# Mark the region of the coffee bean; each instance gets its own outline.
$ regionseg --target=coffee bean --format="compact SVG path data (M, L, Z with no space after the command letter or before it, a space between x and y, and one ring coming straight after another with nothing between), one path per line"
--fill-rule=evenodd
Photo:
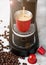
M0 51L4 50L3 49L3 46L0 42Z
M5 42L0 39L0 44L3 43Z
M3 27L6 28L6 26Z
M27 65L27 63L23 63L23 65Z
M0 35L3 36L4 36L4 34Z
M6 32L7 32L5 29L4 34L6 37Z
M3 20L0 20L0 22L3 22Z
M1 42L4 43L4 41Z
M10 49L10 46L8 44L7 46L3 46L3 48L8 49Z
M18 60L19 56L14 55L12 52L0 52L0 64L3 65L20 65L19 61Z
M7 33L9 33L8 30Z
M2 41L1 38L0 41Z
M25 57L20 57L21 59L25 59Z

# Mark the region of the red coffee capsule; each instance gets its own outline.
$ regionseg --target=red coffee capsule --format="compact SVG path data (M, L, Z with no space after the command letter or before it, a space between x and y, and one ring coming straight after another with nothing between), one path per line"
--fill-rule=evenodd
M39 54L43 55L45 54L45 50L42 46L37 49L38 53L41 53Z
M35 64L37 60L36 57L36 55L34 54L30 54L30 56L28 58L28 62L32 64Z

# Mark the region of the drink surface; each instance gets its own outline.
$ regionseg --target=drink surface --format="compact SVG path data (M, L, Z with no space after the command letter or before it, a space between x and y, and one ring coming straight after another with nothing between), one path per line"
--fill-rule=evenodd
M19 10L21 11L18 11L18 14L16 11L15 16L15 18L18 20L23 21L27 21L31 19L32 17L32 13L30 11L26 10L25 10L23 14L23 10Z

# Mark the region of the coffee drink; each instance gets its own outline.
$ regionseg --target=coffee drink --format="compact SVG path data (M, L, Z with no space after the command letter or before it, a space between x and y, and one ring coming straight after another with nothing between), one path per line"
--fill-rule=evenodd
M25 21L27 21L31 19L32 17L32 13L27 10L26 11L25 9L23 14L23 10L18 11L18 14L16 15L16 19L17 19L24 22Z

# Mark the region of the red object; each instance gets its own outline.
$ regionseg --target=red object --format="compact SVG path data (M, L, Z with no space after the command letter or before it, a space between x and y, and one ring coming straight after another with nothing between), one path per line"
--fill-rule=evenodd
M16 24L18 29L20 30L18 31L24 32L28 31L30 27L31 21L31 20L26 21L22 21L16 20Z
M25 17L24 20L23 19L22 20L18 18L22 16L23 17L22 11L23 12L23 10L19 10L15 12L14 18L15 17L16 25L19 31L24 32L28 31L30 27L31 21L32 21L32 17L33 17L32 13L29 11L28 10L25 10L25 15L24 16ZM27 16L30 17L27 19ZM20 16L20 15L22 15ZM26 17L25 16L26 16Z
M37 60L36 57L36 55L34 54L30 54L30 56L28 58L28 62L32 64L35 64Z
M39 53L42 55L46 54L45 53L45 49L41 46L42 47L38 48L37 52L38 50L38 54Z

